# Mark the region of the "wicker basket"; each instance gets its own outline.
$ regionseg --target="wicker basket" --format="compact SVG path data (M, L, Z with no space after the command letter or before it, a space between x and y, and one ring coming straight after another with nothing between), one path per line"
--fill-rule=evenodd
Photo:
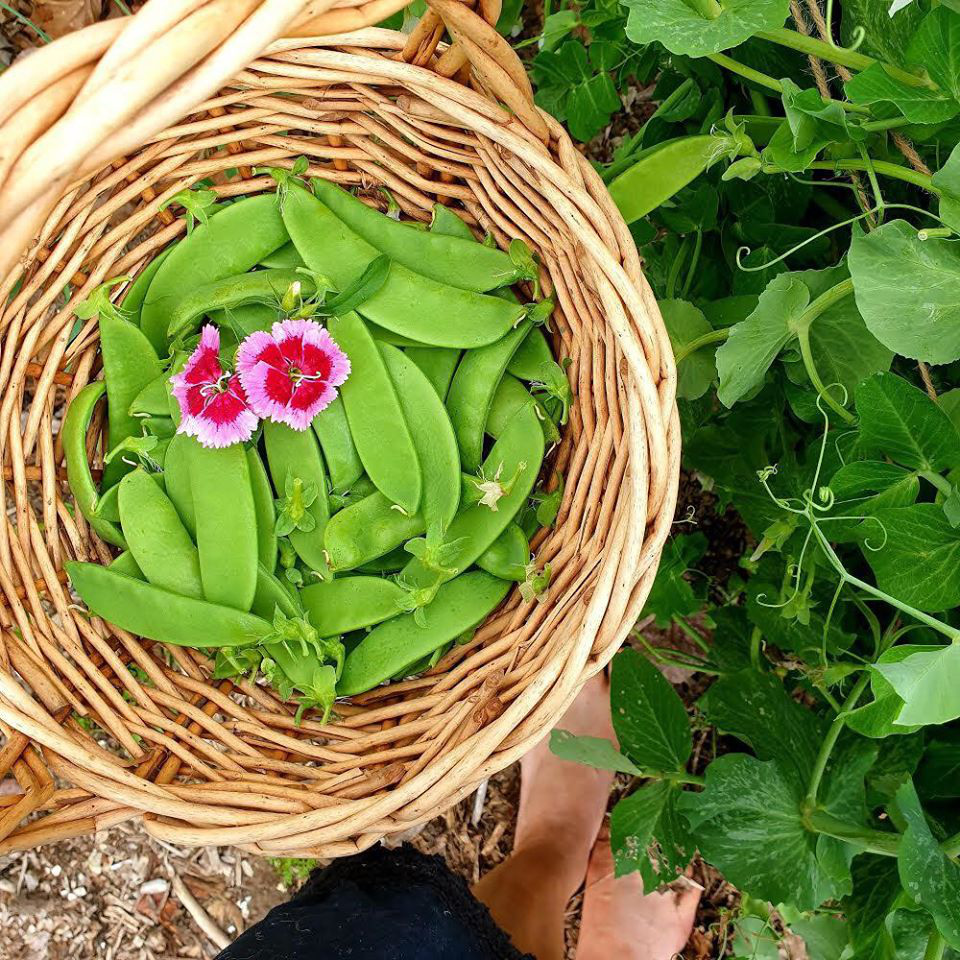
M0 799L0 854L138 818L153 836L181 844L231 844L269 855L346 856L436 815L542 739L589 676L606 664L632 628L646 597L673 514L679 458L674 366L665 332L628 230L594 171L554 120L536 108L520 61L493 29L500 1L436 0L411 36L365 26L402 5L396 0L379 0L357 9L301 0L153 0L135 17L104 22L29 55L0 80L0 369L4 523L0 527L0 779L12 771L24 793ZM386 185L409 217L425 220L438 199L502 245L519 236L541 255L544 289L556 298L555 348L569 358L575 400L569 425L549 464L565 474L566 490L557 524L533 544L555 573L546 603L525 603L516 590L465 646L456 647L427 676L382 687L340 705L334 722L294 724L294 710L264 686L211 680L211 662L198 651L152 644L87 616L70 596L62 566L70 558L110 560L110 553L71 508L57 432L66 403L99 372L96 317L76 335L73 307L106 279L137 272L185 229L160 203L204 177L225 197L255 193L273 186L254 165L290 166L300 154L310 158L310 174L368 190ZM90 428L90 453L97 458L101 416Z

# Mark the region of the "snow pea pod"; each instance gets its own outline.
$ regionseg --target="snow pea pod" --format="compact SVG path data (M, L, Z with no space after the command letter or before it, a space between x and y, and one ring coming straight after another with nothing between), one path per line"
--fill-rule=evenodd
M409 225L383 215L331 181L317 179L313 183L314 193L336 216L365 241L389 256L394 261L422 275L457 288L481 293L516 281L520 274L508 254L498 249L475 244L472 237L468 240L442 233L409 229Z
M443 204L437 203L433 205L433 217L429 228L430 232L458 238L476 243L476 238L468 225L456 214Z
M553 355L548 342L541 328L534 327L518 347L507 367L507 371L514 376L527 381L538 381L543 377L544 365L553 362Z
M250 612L271 621L277 608L288 617L298 617L302 615L302 611L290 593L276 576L262 564L258 564L256 590Z
M515 377L507 374L503 378L494 396L488 415L485 427L486 433L495 438L500 436L508 423L524 408L531 408L541 425L546 443L556 443L560 437L558 428L539 403Z
M375 576L349 576L311 585L300 590L300 599L309 617L309 621L321 636L332 636L373 625L400 614L407 593L393 581Z
M185 434L176 434L168 446L164 462L164 476L166 493L176 509L181 520L192 536L196 537L196 519L190 480L189 463L190 447L198 442Z
M402 545L388 553L360 565L355 570L359 573L393 573L401 570L409 561L411 556Z
M524 307L494 297L454 288L413 272L401 264L393 262L383 286L358 308L363 316L383 327L422 343L450 347L477 347L497 340L525 315ZM321 202L301 188L294 186L288 192L283 208L283 217L292 238L308 267L316 273L329 277L339 290L347 289L378 255L378 251L352 231Z
M269 303L262 303L252 302L238 305L229 309L213 311L209 314L210 318L222 331L227 330L234 332L240 339L256 331L269 331L274 323L279 319L279 311L276 306Z
M393 676L480 623L504 599L511 585L480 570L462 575L441 586L434 600L420 610L417 617L410 613L396 617L376 627L347 655L338 688L338 695L349 696L365 692Z
M97 515L99 492L93 479L87 457L86 436L96 405L106 392L106 384L102 381L96 381L83 387L69 405L62 428L63 447L66 461L68 482L77 507L95 532L106 542L126 549L126 541L118 525Z
M119 509L122 528L134 560L148 581L158 587L181 595L202 599L204 595L198 550L180 519L174 506L151 477L142 468L138 468L123 478L119 485Z
M211 602L241 610L250 610L256 590L258 551L256 511L247 457L241 444L220 448L209 448L195 442L189 448L190 489L194 505L197 544L204 597Z
M528 540L522 529L515 523L510 523L499 537L477 558L477 566L500 579L522 582L526 579L526 569L532 559Z
M288 537L297 554L309 568L324 578L330 573L324 551L324 536L329 516L329 504L327 494L327 477L317 439L310 430L296 431L285 425L265 420L263 428L269 470L275 488L281 496L285 495L287 476L301 480L304 486L316 484L316 497L308 509L314 520L314 528L308 531L295 528Z
M341 396L338 394L329 405L314 418L312 426L320 443L327 466L332 486L335 491L346 491L363 475L364 469L352 436Z
M255 508L259 563L268 571L272 573L276 567L278 555L278 542L275 529L276 519L273 491L265 468L256 447L250 447L246 453Z
M269 306L275 301L279 304L284 294L293 282L300 282L304 296L308 296L314 292L314 283L309 277L289 269L268 269L224 278L187 291L169 305L167 337L171 341L198 329L202 315L219 310L227 310L253 303Z
M131 404L143 388L162 374L163 368L156 352L142 332L134 324L115 316L101 315L99 322L104 371L108 402L108 448L112 449L125 438L141 436L141 425L138 419L129 413ZM101 487L106 488L117 482L131 467L118 457L105 467Z
M422 535L426 528L422 513L409 515L402 512L379 491L346 507L332 516L326 528L325 545L332 569L338 571L353 569L388 553L411 538Z
M251 646L263 641L273 633L272 623L253 614L189 597L184 597L98 564L72 561L65 565L72 585L91 612L124 630L149 639L181 646L208 648Z
M417 365L426 376L436 391L441 400L445 400L453 376L461 357L461 351L453 348L426 348L411 346L405 350L406 355Z
M525 321L500 340L485 347L466 352L453 377L446 401L446 405L456 436L464 469L471 471L478 469L482 458L484 429L495 393L513 355L530 330L530 321Z
M453 572L449 576L462 572L475 562L501 534L521 509L534 486L543 459L545 447L542 429L532 406L522 406L506 425L484 462L482 474L488 483L497 483L500 488L495 507L480 503L463 505L447 531L446 540L453 547L443 563ZM425 587L436 583L438 573L414 558L401 573L402 578L413 587Z
M416 364L399 349L382 343L380 350L397 392L405 419L409 425L416 453L423 475L423 494L420 509L424 519L428 536L433 532L441 536L456 514L460 498L460 465L456 436L446 409L430 382Z
M262 259L259 266L266 268L276 268L293 269L304 266L304 262L292 241L291 240Z
M143 574L130 551L128 550L122 552L110 562L108 569L135 579L142 580L146 579Z
M132 417L169 417L169 375L165 372L150 382L138 393L129 406L129 412Z
M238 201L223 209L179 242L160 267L149 288L141 310L141 327L158 353L166 353L170 308L183 293L227 277L239 275L253 268L267 255L285 244L290 239L284 226L275 194L263 194Z
M175 247L170 246L151 260L130 285L122 301L122 307L134 324L139 325L141 308L153 279L168 256Z
M119 494L120 484L116 484L112 487L108 488L98 500L95 512L97 516L112 522L120 523ZM165 491L165 484L163 474L159 473L152 473L148 474L157 484L161 491ZM156 452L154 449L151 456Z
M358 315L352 312L343 316L330 318L329 332L351 361L351 374L340 389L351 433L364 470L380 491L410 514L416 513L421 501L423 482L421 468L407 422L391 378L375 341Z
M719 158L714 137L710 135L696 135L662 142L638 154L636 162L609 183L609 191L625 220L629 224L645 216L694 180Z

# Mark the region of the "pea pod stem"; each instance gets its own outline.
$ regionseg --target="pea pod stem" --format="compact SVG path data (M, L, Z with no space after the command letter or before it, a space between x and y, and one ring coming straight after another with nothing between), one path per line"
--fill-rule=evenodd
M867 172L871 169L877 174L913 184L936 196L940 196L941 191L933 185L932 177L896 163L869 158L868 162L861 159L848 158L829 161L813 161L808 169L835 172L852 171ZM773 164L763 164L762 171L768 174L776 174L790 172Z

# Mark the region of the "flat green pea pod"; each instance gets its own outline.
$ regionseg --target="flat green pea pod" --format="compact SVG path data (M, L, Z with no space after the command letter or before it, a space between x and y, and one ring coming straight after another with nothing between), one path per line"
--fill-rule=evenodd
M180 518L192 537L196 537L196 520L190 478L190 448L199 442L185 434L179 433L172 438L167 449L164 464L165 491L176 509Z
M226 310L220 310L214 311L209 314L211 320L223 331L228 330L234 332L240 340L256 331L269 331L274 323L280 318L280 313L277 307L269 303L250 302L241 304Z
M482 498L475 505L466 500L445 534L449 548L444 556L443 571L425 564L416 558L404 569L400 579L413 589L428 587L465 571L493 544L522 508L535 484L544 455L545 445L542 429L533 408L529 405L521 407L509 421L485 460L481 472L472 480Z
M320 443L334 491L346 491L364 474L364 468L352 436L342 398L339 394L314 418L312 426Z
M151 477L142 468L138 468L123 478L119 486L119 509L122 528L134 560L148 581L156 586L180 595L202 599L204 595L198 550L180 519L174 506Z
M374 574L394 573L399 571L409 562L411 555L404 547L400 546L381 556L367 562L356 568L357 573Z
M262 564L258 564L256 591L250 612L271 621L277 608L288 617L301 617L303 612L291 594L274 574Z
M395 346L402 347L420 346L420 341L385 328L365 318L366 323L369 331L375 340Z
M410 231L408 225L381 214L329 180L313 180L314 193L328 208L352 230L370 244L410 270L451 286L480 293L517 281L520 275L509 255L498 249L476 244L472 237L468 240L435 231Z
M466 352L455 373L445 401L455 432L464 470L473 471L479 468L482 459L484 430L490 408L498 386L514 353L530 330L530 322L526 320L499 341L482 348Z
M454 288L418 274L399 263L394 262L382 287L358 308L364 317L390 330L423 344L464 348L480 346L498 340L525 315L525 308L495 297ZM348 289L380 253L351 230L323 204L305 190L293 184L287 193L283 207L283 217L292 238L309 269L330 279L339 290ZM417 236L413 231L404 231L409 238Z
M304 262L292 241L285 244L262 259L259 266L266 268L295 269L304 266Z
M531 553L528 540L522 529L515 523L510 523L499 537L477 558L477 566L500 579L522 582L526 579L527 568L531 561Z
M102 313L99 321L101 346L108 403L108 448L111 449L126 438L141 436L141 423L129 411L133 401L144 388L163 373L163 367L156 352L138 327L119 316ZM120 458L105 466L101 487L110 487L132 468Z
M313 281L307 276L288 269L269 269L229 277L186 291L172 302L168 309L168 327L166 333L169 342L190 334L199 328L201 319L207 313L222 310L226 311L250 304L271 305L275 300L278 304L293 282L301 283L303 296L309 296L315 290Z
M112 487L108 488L98 500L95 512L98 517L116 523L120 523L119 494L120 484L116 484ZM161 491L165 491L165 483L163 474L151 473L149 475L157 484ZM150 451L152 455L156 451Z
M289 539L297 554L308 567L325 579L330 573L324 550L324 537L329 515L329 504L327 494L327 477L317 439L310 430L297 431L285 425L265 420L263 428L269 471L275 488L282 497L286 497L288 480L299 481L301 493L316 493L306 510L309 518L294 517L295 526L289 534ZM295 502L287 505L295 511L299 508Z
M423 514L407 515L381 493L377 492L333 514L326 527L325 544L331 567L335 571L351 570L387 554L411 538L421 536L426 530Z
M369 690L408 667L482 622L501 602L510 589L510 583L479 570L462 575L441 586L434 600L416 613L403 614L376 627L347 655L337 691L339 696L352 696Z
M514 376L526 381L538 381L543 376L544 365L553 362L554 358L548 342L541 328L533 327L517 349L507 367L507 371Z
M132 417L167 417L169 413L169 400L170 396L169 377L167 373L163 373L150 382L138 393L129 406L128 411Z
M441 400L445 400L454 374L461 357L461 351L453 348L426 348L410 346L405 349L406 355L415 363L428 378Z
M249 646L262 642L273 633L272 623L247 612L176 594L98 564L73 561L66 564L66 569L73 587L92 613L133 634L160 642L189 647L206 648Z
M337 635L376 624L398 615L405 609L404 604L408 596L407 592L393 581L375 576L350 576L310 585L300 590L300 598L312 626L323 636Z
M515 377L508 374L503 377L495 395L488 414L485 427L486 433L495 438L501 435L509 422L524 408L531 408L541 425L546 443L550 444L558 442L560 438L559 430L554 422L543 409L541 405Z
M714 137L709 134L679 138L659 143L638 154L635 163L609 183L609 193L628 224L645 216L689 184L719 158Z
M70 404L65 417L62 429L63 444L66 461L68 482L77 507L95 532L106 542L126 549L127 545L119 525L97 515L99 492L93 479L87 457L86 436L96 405L106 392L106 384L102 381L96 381L85 386L76 396Z
M329 500L331 515L377 492L377 488L364 473L347 490L334 492L330 494Z
M256 447L251 447L246 452L253 496L256 521L259 563L271 573L276 569L278 554L278 539L276 533L276 515L273 492L269 477Z
M203 591L207 601L241 610L250 610L256 590L258 554L257 519L248 461L241 444L220 448L209 448L195 442L189 448L190 487L195 514L196 534Z
M133 322L139 325L141 308L153 279L167 257L175 247L171 246L153 258L135 279L126 292L122 302L122 307Z
M454 430L444 405L427 378L415 363L400 350L385 344L380 344L380 351L397 392L405 419L409 425L423 477L423 494L420 509L424 519L428 538L432 533L441 537L457 512L460 498L460 464Z
M433 207L433 215L430 227L430 232L458 238L476 243L476 238L467 223L442 203L435 203Z
M170 307L186 292L221 279L242 274L253 268L265 257L289 241L274 194L263 194L238 201L220 211L178 243L164 261L150 285L141 310L141 327L158 353L166 354Z
M108 569L135 579L142 580L146 579L136 562L132 554L129 550L125 550L112 560L108 567Z
M352 437L365 472L383 494L410 514L416 513L421 501L423 478L415 447L393 383L377 344L358 315L353 312L343 316L330 318L328 326L331 335L350 360L351 374L340 389Z

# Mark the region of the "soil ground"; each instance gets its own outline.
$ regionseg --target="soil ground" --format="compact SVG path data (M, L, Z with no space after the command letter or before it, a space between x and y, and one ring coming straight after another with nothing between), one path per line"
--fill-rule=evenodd
M15 960L207 960L219 949L209 935L231 938L287 897L309 866L290 861L276 866L229 849L184 850L154 841L135 826L121 825L103 833L0 859L0 958ZM519 791L519 771L515 765L490 780L483 797L468 798L406 839L418 849L443 856L450 867L472 883L510 853ZM734 517L718 515L694 479L683 478L677 521L697 522L711 543L702 565L721 581L734 569L744 546L744 530ZM714 870L698 860L687 873L705 888L694 934L683 956L689 960L705 960L723 955L729 916L739 896ZM9 5L55 36L143 3L112 0L9 0ZM606 160L617 139L631 132L648 112L649 91L633 90L615 125L586 146L587 155ZM0 8L0 65L39 42L34 31ZM689 705L704 691L703 680L671 669L668 675ZM573 958L581 907L577 896L569 906L568 956ZM523 35L533 32L538 11L534 4ZM660 647L675 639L661 636L651 639ZM708 758L705 742L697 747L704 765ZM197 904L192 913L184 904L185 899Z

